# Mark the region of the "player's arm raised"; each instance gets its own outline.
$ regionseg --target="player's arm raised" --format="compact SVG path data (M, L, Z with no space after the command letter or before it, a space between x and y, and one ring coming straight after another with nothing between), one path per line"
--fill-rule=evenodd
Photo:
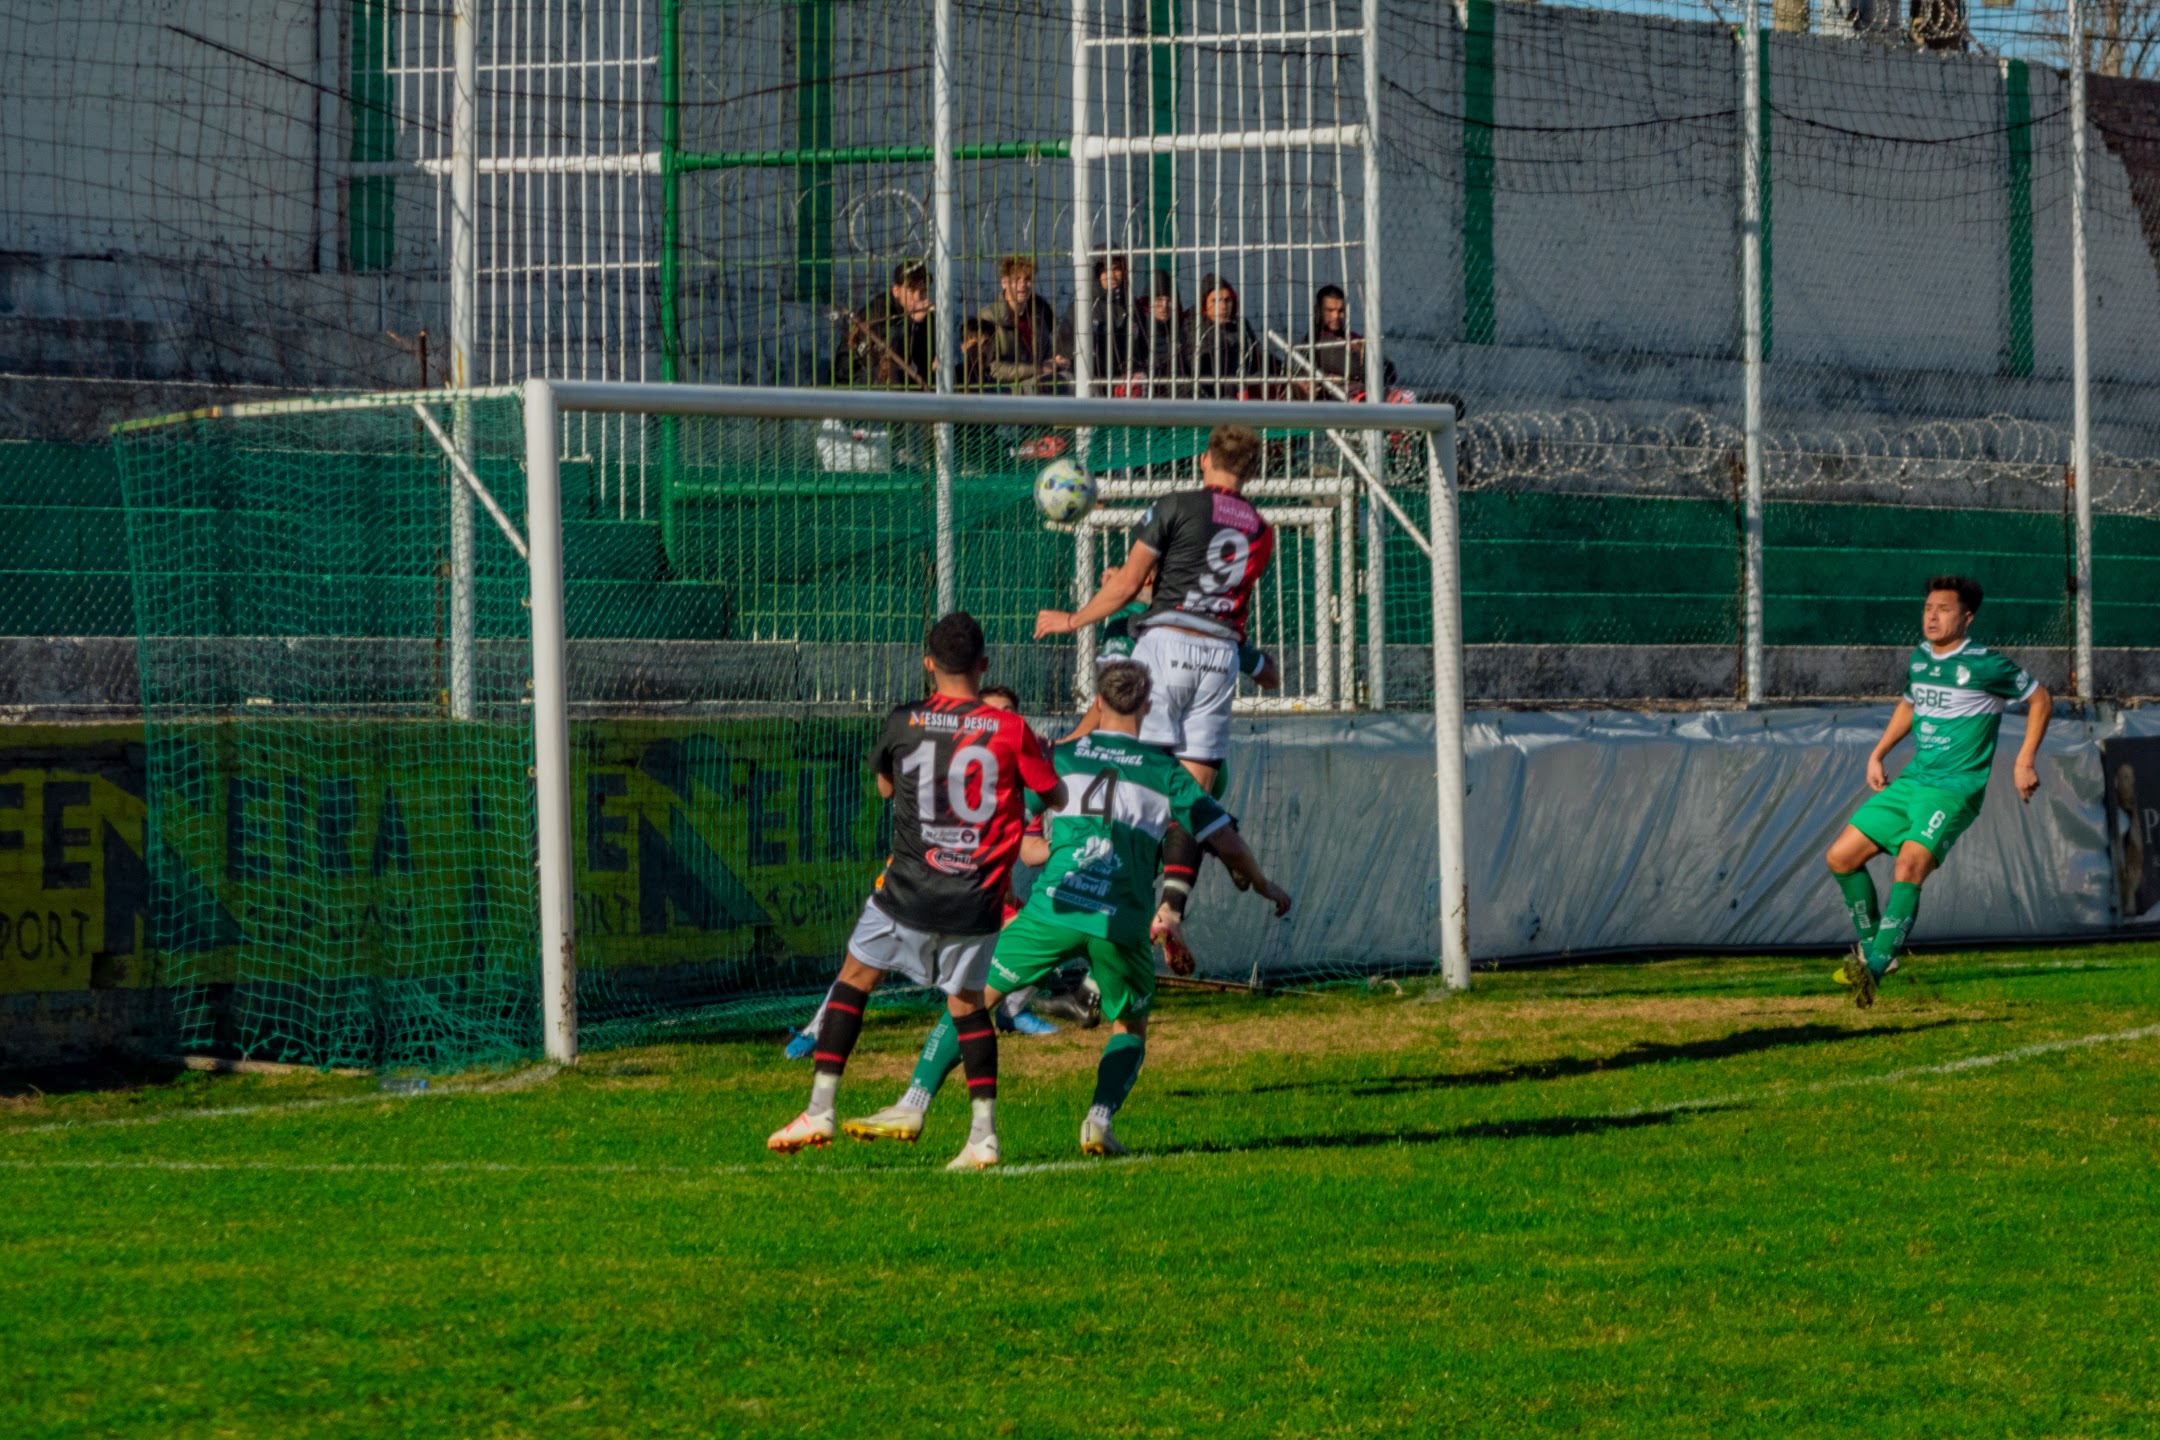
M2052 695L2044 685L2035 685L2030 695L2024 739L2016 758L2013 769L2014 784L2023 801L2029 803L2039 787L2036 758L2050 722L2052 711Z
M1870 756L1867 768L1868 783L1873 790L1880 791L1887 787L1888 781L1883 762L1891 750L1910 733L1913 721L1913 708L1909 700L1900 700Z
M1225 825L1208 836L1205 842L1222 860L1233 876L1241 880L1256 893L1273 903L1278 917L1286 915L1292 906L1292 897L1288 891L1270 881L1264 873L1256 856L1245 844L1234 825Z
M1035 634L1039 638L1073 633L1104 620L1131 602L1142 590L1157 561L1157 552L1148 545L1135 541L1123 565L1105 576L1095 595L1077 611L1042 610L1038 612Z

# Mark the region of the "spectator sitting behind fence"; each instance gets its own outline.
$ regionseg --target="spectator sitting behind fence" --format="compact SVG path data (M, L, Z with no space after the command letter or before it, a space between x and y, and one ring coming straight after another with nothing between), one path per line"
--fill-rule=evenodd
M1296 386L1301 399L1362 398L1366 387L1365 338L1347 328L1347 300L1343 288L1329 283L1315 292L1312 328L1297 342L1296 354L1326 379L1317 385L1301 365L1292 367L1305 378ZM1384 362L1384 386L1391 389L1396 381L1393 363Z
M960 351L955 378L956 388L964 392L981 394L992 393L1001 388L995 369L994 355L998 331L994 324L985 319L971 318L962 323L960 338Z
M1097 381L1122 378L1131 372L1133 309L1128 286L1129 265L1125 254L1098 254L1093 263L1093 295L1090 313L1092 344L1090 374ZM1068 363L1076 363L1076 328L1079 305L1077 297L1058 329L1057 352Z
M1212 398L1243 398L1248 388L1257 391L1263 386L1267 372L1266 359L1250 326L1240 318L1238 291L1227 281L1212 273L1203 276L1200 288L1200 307L1190 352L1190 363L1197 394Z
M1190 373L1189 318L1181 309L1174 279L1169 272L1157 270L1147 297L1146 321L1136 329L1135 370L1144 372L1153 381L1173 381ZM1153 386L1156 393L1169 394L1172 386Z
M858 311L841 317L841 332L836 350L834 383L841 386L932 389L933 358L929 269L919 261L903 261L894 268L888 293L871 300Z
M986 359L987 373L997 384L1020 394L1041 393L1069 375L1069 360L1058 353L1058 321L1052 305L1035 292L1036 262L1029 255L1005 255L999 266L1000 297L983 308L976 318L992 327L993 335Z

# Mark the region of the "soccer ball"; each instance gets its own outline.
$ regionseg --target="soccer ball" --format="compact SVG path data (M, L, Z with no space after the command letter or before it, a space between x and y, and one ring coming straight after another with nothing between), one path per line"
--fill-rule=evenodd
M1039 471L1034 490L1036 506L1046 520L1056 524L1071 524L1083 518L1095 506L1097 495L1095 479L1072 459L1057 459Z

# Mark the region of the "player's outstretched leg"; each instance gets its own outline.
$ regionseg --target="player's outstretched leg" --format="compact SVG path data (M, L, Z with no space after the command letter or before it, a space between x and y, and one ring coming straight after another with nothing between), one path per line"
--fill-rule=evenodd
M912 1143L920 1137L928 1109L951 1070L959 1067L962 1060L955 1021L949 1011L941 1015L924 1042L908 1088L895 1103L865 1117L844 1121L842 1132L857 1140L892 1139Z
M841 1076L859 1036L869 991L876 986L880 973L850 956L830 993L813 1057L814 1071L810 1101L802 1113L768 1138L768 1149L782 1154L828 1145L836 1133L835 1102Z
M1000 1163L999 1143L995 1125L995 1104L997 1089L997 1032L989 1011L983 1005L980 991L954 998L949 1007L969 1091L971 1106L971 1127L967 1143L948 1165L948 1170L983 1169Z
M1099 1061L1097 1081L1091 1104L1081 1126L1080 1145L1083 1153L1092 1156L1119 1156L1129 1153L1113 1134L1113 1118L1132 1091L1144 1062L1146 1022L1144 1014L1119 1019Z

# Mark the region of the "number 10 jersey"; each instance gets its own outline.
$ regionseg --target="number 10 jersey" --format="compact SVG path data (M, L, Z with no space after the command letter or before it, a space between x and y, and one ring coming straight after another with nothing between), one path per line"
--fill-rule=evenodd
M1025 824L1023 791L1046 795L1057 787L1057 775L1037 738L1020 715L971 700L934 696L890 711L872 760L875 773L893 782L892 857L873 903L901 925L939 935L982 935L998 930L1010 872Z

